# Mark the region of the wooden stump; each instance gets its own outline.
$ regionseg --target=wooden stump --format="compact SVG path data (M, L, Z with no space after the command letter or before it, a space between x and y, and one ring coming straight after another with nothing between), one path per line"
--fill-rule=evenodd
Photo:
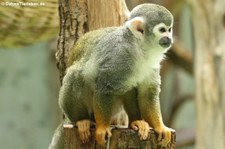
M95 129L96 128L91 128L91 137L88 143L83 144L80 140L79 137L77 128L72 125L64 125L65 141L65 149L115 149L164 149L158 145L157 140L157 134L151 129L149 133L148 139L144 141L140 141L137 132L131 129L127 128L116 128L112 130L112 137L107 142L107 146L108 144L109 148L105 147L102 147L96 143L94 135ZM170 146L170 147L163 148L165 149L175 149L176 135L175 133L172 133L172 140Z

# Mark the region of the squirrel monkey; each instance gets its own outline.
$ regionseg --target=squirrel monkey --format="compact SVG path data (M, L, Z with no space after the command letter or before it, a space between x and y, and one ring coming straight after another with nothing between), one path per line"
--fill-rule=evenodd
M69 67L63 81L59 96L59 104L67 119L72 123L77 125L80 135L81 140L84 142L88 141L90 125L91 121L96 122L96 139L99 144L104 145L107 137L111 137L110 124L124 109L129 117L129 124L133 129L137 130L141 139L146 139L151 126L159 135L158 139L161 145L165 146L170 142L172 130L164 125L161 114L159 97L161 80L160 75L160 63L164 56L164 53L170 48L173 41L172 37L173 15L165 8L155 4L141 4L132 10L128 19L123 26L106 28L90 32L81 37L75 45L68 62Z

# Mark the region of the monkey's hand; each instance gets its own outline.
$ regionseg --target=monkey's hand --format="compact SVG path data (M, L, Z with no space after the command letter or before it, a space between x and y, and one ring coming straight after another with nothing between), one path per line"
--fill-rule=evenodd
M96 133L96 139L98 143L99 144L103 146L105 146L106 140L106 138L110 138L112 135L110 128L110 126L97 126Z
M82 143L87 143L89 141L90 135L90 131L91 121L89 120L81 120L76 122L76 126L78 127L78 131L80 139L81 139Z
M149 124L143 120L135 120L137 121L133 121L130 125L131 128L139 132L138 133L138 134L140 138L140 140L146 140L148 137L149 132L150 128Z
M176 131L163 125L163 127L157 128L155 128L156 133L158 133L158 141L161 146L168 146L171 142L172 131L173 132L174 132Z

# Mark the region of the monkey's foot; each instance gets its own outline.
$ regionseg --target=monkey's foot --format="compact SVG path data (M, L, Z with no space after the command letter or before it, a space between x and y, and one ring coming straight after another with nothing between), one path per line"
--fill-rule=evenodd
M159 129L155 128L156 133L158 133L158 140L160 145L163 146L168 146L171 142L172 131L173 132L174 132L176 131L172 129L165 126L163 126L163 127Z
M130 124L131 128L139 132L138 133L138 134L140 138L140 140L146 140L148 137L149 132L150 128L149 124L143 120L137 120L135 121L134 121Z
M90 135L90 131L91 121L89 120L81 120L76 122L76 126L78 127L78 131L80 139L81 139L82 143L84 143L88 142L91 134Z
M106 140L106 139L111 137L112 135L111 130L110 132L110 127L108 126L97 126L96 133L96 139L98 143L99 144L103 146L105 146Z

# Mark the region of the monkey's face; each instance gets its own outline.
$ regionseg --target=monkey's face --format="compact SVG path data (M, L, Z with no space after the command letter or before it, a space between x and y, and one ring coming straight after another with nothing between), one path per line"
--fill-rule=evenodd
M153 29L153 35L154 37L152 38L155 38L155 42L159 42L156 44L158 44L163 48L167 49L170 48L173 42L172 33L173 35L172 25L170 26L165 25L164 23L159 23L161 24L157 24Z
M145 46L146 46L152 49L158 49L157 51L160 49L164 52L170 48L173 41L172 36L173 15L164 7L159 5L153 4L142 4L137 6L131 11L131 13L129 19L131 21L130 26L132 27L130 27L135 36L142 40ZM139 32L135 32L136 29ZM132 22L133 19L133 24Z

